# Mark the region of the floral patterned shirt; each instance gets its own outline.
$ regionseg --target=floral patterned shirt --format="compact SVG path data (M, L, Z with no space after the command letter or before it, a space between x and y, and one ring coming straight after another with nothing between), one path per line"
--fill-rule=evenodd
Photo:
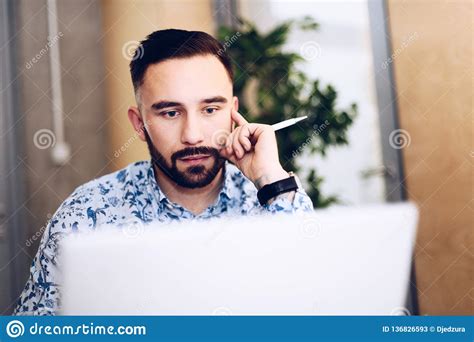
M245 177L234 165L228 162L225 163L223 184L215 203L201 213L196 215L168 199L158 186L151 161L140 161L129 165L123 169L91 181L77 188L61 205L48 223L39 246L38 251L31 265L29 278L18 300L14 315L55 315L60 307L60 286L57 281L59 273L58 242L64 235L84 230L94 230L109 224L119 226L136 223L147 223L157 220L163 223L193 219L206 219L228 215L244 215L265 213L313 211L313 203L301 187L297 190L292 202L284 198L278 198L269 204L260 205L256 196L257 190L252 182Z

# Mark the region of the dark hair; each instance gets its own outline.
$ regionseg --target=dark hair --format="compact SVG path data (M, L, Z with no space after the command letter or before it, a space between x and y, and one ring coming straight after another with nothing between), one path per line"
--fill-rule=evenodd
M217 40L207 33L199 31L190 31L175 29L157 30L147 36L145 40L141 41L134 53L130 65L131 76L135 92L142 85L145 73L149 66L169 59L178 58L185 58L200 55L213 55L218 58L227 70L231 83L233 80L233 74L231 62L223 47Z

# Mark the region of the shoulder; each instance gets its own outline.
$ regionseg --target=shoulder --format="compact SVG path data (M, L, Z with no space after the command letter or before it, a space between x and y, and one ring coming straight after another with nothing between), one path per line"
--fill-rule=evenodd
M104 218L110 216L110 211L118 211L124 204L127 192L133 191L133 188L139 186L141 182L145 183L146 179L146 173L150 168L150 162L146 161L140 161L128 165L124 168L92 180L76 188L60 206L51 220L51 224L56 227L59 224L57 228L77 230L81 226L95 227L101 217Z
M110 189L123 186L129 184L139 184L140 182L145 180L147 173L150 169L150 161L139 161L128 165L124 168L92 180L76 188L70 197L81 195L90 192L97 192L105 196L108 192L107 189Z

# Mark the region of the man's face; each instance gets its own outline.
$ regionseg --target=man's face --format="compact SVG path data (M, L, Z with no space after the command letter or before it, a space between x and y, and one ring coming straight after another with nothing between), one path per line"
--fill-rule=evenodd
M196 188L203 187L211 183L223 166L225 160L219 156L218 145L226 131L231 132L231 110L233 106L236 110L237 101L232 94L232 85L225 68L216 57L209 55L188 58L168 60L148 67L144 80L139 92L140 106L143 121L147 123L145 132L145 136L153 163L178 185L189 188Z

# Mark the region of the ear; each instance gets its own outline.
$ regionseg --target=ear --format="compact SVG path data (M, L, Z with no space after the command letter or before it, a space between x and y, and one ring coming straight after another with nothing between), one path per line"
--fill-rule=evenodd
M144 130L146 129L145 124L142 118L138 108L134 106L130 106L128 110L128 117L134 129L137 133L141 141L146 141L145 136Z
M232 109L235 109L233 110L238 111L239 106L239 102L238 97L234 96L233 99ZM235 128L236 126L235 122L232 119L232 113L231 116L231 122L232 122L231 126L231 130L232 132Z
M233 99L233 108L236 110L234 111L238 111L239 106L239 102L238 97L234 96Z

